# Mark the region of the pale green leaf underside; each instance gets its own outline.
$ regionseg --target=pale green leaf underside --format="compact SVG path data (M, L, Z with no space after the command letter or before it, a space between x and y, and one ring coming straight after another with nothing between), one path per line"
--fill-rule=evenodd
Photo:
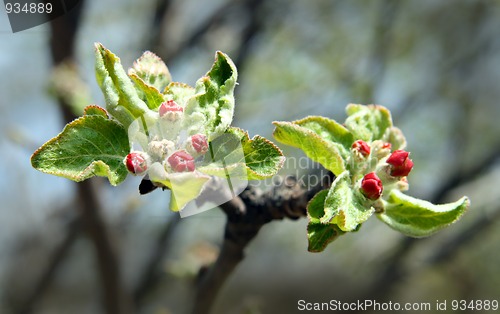
M315 132L292 122L272 122L276 127L273 134L278 141L284 144L299 148L304 151L305 154L314 161L318 162L336 175L341 174L345 169L344 161L337 145L334 143L321 137Z
M176 82L172 82L167 86L163 92L163 94L177 102L180 106L185 107L186 103L187 103L189 98L193 96L195 92L194 88L184 83Z
M130 150L127 133L121 125L105 117L95 109L91 109L92 114L87 115L69 123L59 135L46 143L34 153L31 159L32 166L36 169L45 173L63 177L79 182L94 176L102 176L107 177L112 185L117 185L125 179L128 173L122 161Z
M384 140L390 143L392 148L392 151L397 150L401 150L406 148L406 139L402 132L399 128L395 127L391 127L386 131L387 135L385 136Z
M145 51L142 56L135 61L132 68L128 70L129 75L135 75L139 77L144 83L155 88L156 90L161 91L172 81L172 79L168 69L164 62L157 56L153 53L149 51Z
M328 118L319 116L310 116L303 119L292 122L314 132L324 139L333 142L341 144L344 149L348 152L351 146L354 141L353 137L349 130L337 122Z
M442 229L458 220L470 206L470 202L468 198L464 197L455 202L441 205L435 205L429 202L411 197L404 194L397 190L393 190L388 199L383 213L377 215L380 219L392 228L406 235L413 237L423 237L428 236Z
M367 105L349 104L346 109L348 116L345 122L346 127L353 135L356 140L360 139L369 142L376 140L383 140L384 135L386 134L386 130L392 126L392 120L390 112L388 109L382 106L374 105Z

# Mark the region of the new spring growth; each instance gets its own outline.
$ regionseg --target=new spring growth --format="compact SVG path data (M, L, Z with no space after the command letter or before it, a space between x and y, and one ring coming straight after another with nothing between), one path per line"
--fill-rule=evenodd
M396 150L390 154L391 144L378 140L371 143L373 149L365 142L361 140L357 140L352 144L351 148L358 160L362 162L362 158L367 158L372 152L372 157L380 160L388 155L386 162L386 166L378 168L373 172L367 174L362 178L360 190L365 197L371 200L375 200L379 199L385 186L389 191L395 188L401 191L408 189L408 183L406 177L410 172L414 164L409 157L409 153L403 150ZM381 170L385 168L385 172Z
M361 191L365 197L371 200L377 200L381 195L383 191L383 186L382 182L379 177L374 173L376 172L372 172L367 174L363 177L361 184Z
M406 235L417 237L428 236L458 220L470 205L467 196L453 203L436 205L401 193L408 190L407 176L412 169L413 165L408 152L403 150L407 145L406 140L401 130L393 125L390 111L385 107L377 105L367 105L349 104L346 109L348 116L344 123L320 116L311 116L293 122L281 121L274 122L276 128L274 132L275 138L285 144L300 148L308 157L321 164L336 176L329 189L318 192L307 205L309 251L316 252L323 251L328 244L346 232L355 231L373 215L377 217L392 228Z
M260 180L273 177L283 165L284 157L280 149L270 141L260 136L251 139L246 131L231 126L234 114L234 89L237 84L238 72L229 56L219 51L215 55L214 63L207 73L197 80L194 87L181 82L174 82L165 63L151 52L145 52L127 72L123 67L120 58L100 44L95 43L95 66L97 83L104 95L105 109L94 105L87 106L82 117L68 124L61 133L46 143L32 155L31 161L34 168L43 172L64 177L79 182L95 176L106 176L112 185L120 185L129 174L145 177L138 192L148 192L153 187L163 187L171 190L170 209L176 211L187 209L183 215L190 215L207 209L204 203L208 200L214 206L228 201L236 195L242 192L249 180ZM221 184L221 190L203 193L204 202L192 202L200 196L210 181L216 177L223 178L228 184Z
M409 153L403 150L395 150L389 157L386 162L390 165L390 175L396 177L403 177L408 175L412 169L414 164L412 160L409 157Z

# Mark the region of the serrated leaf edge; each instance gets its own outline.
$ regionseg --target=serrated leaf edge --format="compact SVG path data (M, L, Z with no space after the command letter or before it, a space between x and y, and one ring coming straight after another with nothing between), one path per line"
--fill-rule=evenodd
M85 180L91 177L86 176L82 174L88 174L91 170L95 169L96 165L103 165L106 170L105 172L108 179L111 185L116 186L125 180L126 176L121 179L117 176L113 175L113 173L108 165L101 160L96 160L91 163L76 176L72 175L64 174L68 171L62 170L58 172L42 169L41 169L34 164L34 158L39 154L47 147L53 143L59 140L65 133L70 128L84 120L87 116L84 115L68 123L58 135L52 138L46 142L41 146L31 155L30 160L31 166L35 169L44 173L69 179L76 182L80 182ZM110 120L112 123L117 123L111 120ZM95 106L99 108L101 107Z

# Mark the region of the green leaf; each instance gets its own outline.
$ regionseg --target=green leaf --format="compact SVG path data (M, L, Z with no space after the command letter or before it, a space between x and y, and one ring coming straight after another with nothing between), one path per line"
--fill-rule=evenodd
M392 228L408 236L415 237L423 237L428 236L442 229L458 220L470 206L470 202L467 197L463 197L459 200L455 202L441 205L435 205L429 202L411 197L404 194L397 190L393 190L389 196L383 212L377 215L380 219Z
M120 59L100 43L95 43L95 56L96 60L95 65L97 81L104 95L106 104L106 108L110 114L127 127L137 118L143 118L148 122L154 120L152 113L144 101L140 99L134 85L125 72L120 62Z
M310 116L303 119L292 122L306 128L314 132L324 139L342 144L347 150L350 150L351 146L354 141L353 137L349 130L334 120L319 116Z
M234 175L239 176L237 171L246 176L246 180L261 180L275 175L282 166L285 159L282 154L281 150L270 141L260 136L255 136L250 140L248 133L238 128L231 127L221 136L210 142L210 152L205 155L209 164L198 169L205 173L219 176ZM242 172L238 169L244 165L246 171Z
M102 111L94 107L87 107L86 115L69 123L59 135L46 143L31 156L31 163L34 168L45 173L63 177L79 182L94 176L102 176L107 177L112 185L118 185L125 179L128 173L122 161L130 150L127 133L123 126L103 115Z
M344 160L337 145L329 140L325 140L315 132L305 127L296 124L292 122L272 122L276 127L273 134L276 139L284 144L299 148L304 151L307 156L313 160L320 163L327 169L338 175L345 170Z
M164 95L168 95L181 106L185 107L190 97L191 98L195 93L195 89L192 87L186 84L178 82L171 82L165 89L163 93Z
M388 129L387 135L385 139L385 141L391 143L392 150L398 150L405 149L406 147L406 139L402 132L399 128L395 127L392 127Z
M376 140L382 140L386 132L386 130L392 126L392 118L389 110L382 106L376 105L367 105L349 104L346 109L348 116L345 122L346 127L353 135L355 140L360 139L369 142Z
M350 180L349 172L345 171L335 179L325 199L324 212L324 216L320 218L320 222L335 224L343 231L347 232L354 231L373 214L374 210L363 205L364 201L359 198L363 197L359 193L355 193L350 185Z
M248 133L238 128L230 128L228 131L240 136L240 140L242 145L247 169L248 180L261 180L275 175L283 165L285 158L279 148L270 141L263 137L257 135L250 139Z
M234 88L236 84L237 76L237 71L235 65L227 55L221 52L217 52L215 61L210 71L196 82L195 92L195 96L190 98L185 108L185 114L192 120L188 122L199 134L203 129L210 141L224 132L230 125L233 119L234 107Z
M307 206L308 217L309 221L307 229L308 235L308 251L313 252L320 252L324 250L328 244L344 233L344 232L335 225L331 224L324 224L320 222L320 218L324 216L324 205L328 190L324 190L317 193L310 201Z
M139 78L147 85L155 88L156 90L161 91L172 81L171 75L167 67L163 61L158 56L153 53L149 51L145 51L142 56L135 61L132 68L129 69L128 74L137 76Z
M148 108L152 110L156 110L165 100L163 96L156 87L147 84L137 75L132 72L129 76L135 84L136 89L140 98L147 104Z

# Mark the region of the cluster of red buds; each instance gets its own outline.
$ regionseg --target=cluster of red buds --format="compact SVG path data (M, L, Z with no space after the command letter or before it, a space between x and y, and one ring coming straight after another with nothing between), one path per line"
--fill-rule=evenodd
M207 136L203 134L194 134L187 139L180 147L176 146L174 142L166 139L152 139L148 145L147 152L139 151L133 151L126 156L124 163L129 172L136 175L144 175L147 171L149 166L154 162L160 162L164 167L167 172L192 172L196 169L195 162L195 158L203 155L208 151L209 147ZM173 100L169 100L161 104L158 109L160 119L165 119L171 122L177 121L182 117L184 109Z
M402 150L394 150L386 160L387 165L381 168L389 174L394 180L406 182L406 176L409 174L413 167L413 162L409 157L409 152ZM379 199L382 194L384 188L383 183L379 176L376 172L371 172L366 174L361 181L361 192L367 199L374 200ZM353 143L352 148L355 152L367 157L370 153L370 147L366 142L359 140ZM391 147L390 143L384 143L381 148L388 149Z

